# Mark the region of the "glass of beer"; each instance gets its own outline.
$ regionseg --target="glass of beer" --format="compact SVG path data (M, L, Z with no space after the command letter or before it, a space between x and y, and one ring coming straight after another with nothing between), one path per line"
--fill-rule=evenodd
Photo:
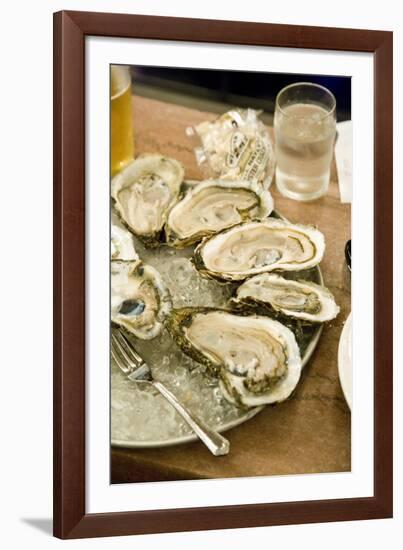
M110 95L111 97L110 122L110 148L111 174L114 175L126 165L134 157L134 150L132 120L131 76L129 67L120 65L111 65Z
M302 82L289 85L281 90L276 98L274 122L276 162L276 185L282 195L296 200L307 201L321 197L327 192L330 178L330 168L335 140L336 126L336 101L334 95L325 87L307 82Z

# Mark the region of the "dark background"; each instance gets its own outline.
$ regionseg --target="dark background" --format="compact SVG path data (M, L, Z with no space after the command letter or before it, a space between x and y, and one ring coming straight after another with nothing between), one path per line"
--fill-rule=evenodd
M266 111L262 117L264 121L270 123L274 109L276 95L284 86L296 82L307 81L320 84L332 91L336 98L337 106L337 121L349 120L351 116L351 77L277 73L267 73L235 71L136 66L132 66L133 88L134 93L173 103L177 103L202 110L222 113L230 107L249 107Z

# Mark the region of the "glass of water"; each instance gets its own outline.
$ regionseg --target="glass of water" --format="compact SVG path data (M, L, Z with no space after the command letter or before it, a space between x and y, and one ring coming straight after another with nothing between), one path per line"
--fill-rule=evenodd
M336 131L336 101L334 95L325 87L307 82L302 82L289 85L281 90L276 98L274 122L276 162L276 185L282 195L296 200L307 201L323 196L327 192L330 178L330 166L332 158Z

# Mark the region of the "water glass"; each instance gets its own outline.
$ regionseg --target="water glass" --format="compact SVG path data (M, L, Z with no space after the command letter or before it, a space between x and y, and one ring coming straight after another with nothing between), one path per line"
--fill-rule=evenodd
M336 126L336 101L334 95L326 88L320 85L307 82L302 82L289 85L281 90L276 98L274 122L276 162L276 185L282 195L296 200L307 201L319 198L327 193L330 176L330 168L335 140Z

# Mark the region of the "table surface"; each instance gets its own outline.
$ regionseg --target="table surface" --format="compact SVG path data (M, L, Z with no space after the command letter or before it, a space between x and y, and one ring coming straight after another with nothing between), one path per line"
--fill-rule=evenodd
M325 234L326 250L321 266L325 284L331 290L341 311L336 319L325 325L318 346L304 370L298 386L292 398L283 403L266 408L250 420L226 433L231 445L230 455L214 458L199 441L182 445L156 449L134 449L112 448L111 459L111 481L115 483L187 479L230 478L245 476L294 474L351 471L351 416L342 392L338 376L337 356L340 333L351 308L350 277L344 259L344 245L351 235L351 206L340 202L336 167L333 161L329 191L325 197L309 203L298 202L282 197L273 183L270 189L275 201L275 208L291 221L315 225ZM135 137L135 153L160 153L178 159L185 166L185 177L191 179L203 179L207 173L196 164L191 141L184 131L204 120L213 120L217 115L133 95L133 114Z

